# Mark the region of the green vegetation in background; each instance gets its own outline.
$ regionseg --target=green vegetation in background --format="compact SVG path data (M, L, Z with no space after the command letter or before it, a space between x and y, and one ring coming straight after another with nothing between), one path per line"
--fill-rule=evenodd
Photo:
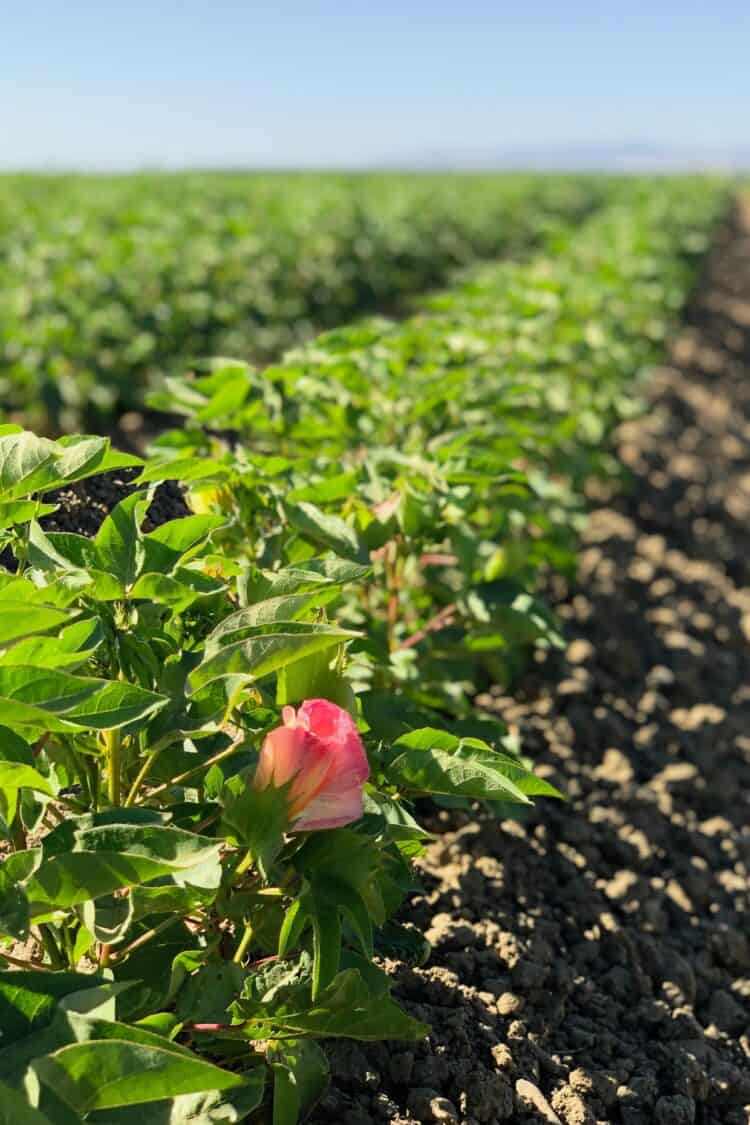
M184 415L184 425L158 439L151 451L165 460L149 465L149 480L171 473L192 483L193 501L233 515L225 534L236 550L265 567L300 558L322 544L360 559L375 551L382 580L348 610L348 621L368 634L359 651L363 680L377 692L405 691L418 703L467 715L473 695L490 682L510 683L533 643L559 644L557 628L533 593L544 571L572 572L587 478L618 471L605 439L618 420L637 409L635 377L659 357L667 333L686 299L711 229L727 199L721 181L680 179L631 183L580 228L560 232L545 253L526 263L507 262L470 269L462 282L427 301L427 311L401 322L365 321L329 332L264 371L219 359L199 378L173 379L151 402Z
M607 195L611 183L600 178L470 175L189 174L114 177L0 176L0 386L4 417L47 432L69 432L83 426L108 426L123 411L140 405L143 389L165 372L180 372L197 357L222 353L264 363L318 330L336 325L363 311L388 308L408 294L444 281L449 270L476 259L528 249L556 222L580 218Z

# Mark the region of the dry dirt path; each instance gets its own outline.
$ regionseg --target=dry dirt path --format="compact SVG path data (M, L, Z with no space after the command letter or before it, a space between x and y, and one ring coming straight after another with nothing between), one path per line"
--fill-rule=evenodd
M467 823L442 834L423 862L426 892L408 911L435 944L432 960L424 971L393 965L400 1000L435 1028L429 1044L333 1045L334 1084L313 1118L317 1125L528 1122L731 1125L750 1122L750 447L750 207L743 207L720 231L702 283L664 368L652 378L648 415L622 430L619 453L635 477L631 493L596 507L583 543L578 586L554 595L570 641L565 657L542 662L515 698L493 697L493 707L522 734L530 756L571 799L567 806L541 802L526 824Z

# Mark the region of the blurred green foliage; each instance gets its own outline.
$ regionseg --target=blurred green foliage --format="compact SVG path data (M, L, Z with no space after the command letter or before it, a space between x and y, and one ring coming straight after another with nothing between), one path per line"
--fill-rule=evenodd
M366 310L388 310L407 295L443 281L451 270L478 258L514 253L533 246L560 221L584 217L612 188L603 178L472 175L369 175L184 173L107 177L13 175L0 178L0 399L5 418L51 433L109 425L115 416L140 404L143 389L163 373L182 370L196 357L224 353L264 363L288 347Z

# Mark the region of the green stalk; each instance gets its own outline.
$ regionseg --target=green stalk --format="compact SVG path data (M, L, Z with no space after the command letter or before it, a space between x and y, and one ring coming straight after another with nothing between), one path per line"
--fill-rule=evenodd
M105 730L104 737L107 757L108 777L108 797L110 805L117 807L121 804L122 738L120 729Z
M130 807L134 804L141 785L145 779L154 763L162 751L163 747L154 750L147 755L132 784L124 803L124 807Z
M169 781L161 784L149 792L151 798L160 794L173 785L178 785L234 754L245 744L244 736L224 750L207 759L196 766L174 777ZM136 802L135 796L132 803Z
M116 963L121 961L130 954L149 942L160 933L177 922L183 922L183 915L172 915L138 937L121 950L115 952L108 956L107 963Z
M59 949L52 930L50 926L46 924L40 924L38 928L42 943L49 959L52 968L58 970L65 968L65 961Z
M253 935L253 929L252 925L249 921L245 927L242 937L233 957L233 962L237 964L241 963L251 943Z

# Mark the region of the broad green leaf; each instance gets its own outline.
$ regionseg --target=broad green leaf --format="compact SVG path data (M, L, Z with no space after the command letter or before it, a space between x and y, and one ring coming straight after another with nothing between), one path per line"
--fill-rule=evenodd
M143 574L131 588L130 595L132 599L142 599L167 606L176 614L181 613L200 599L210 597L226 588L223 582L197 572L182 569L174 576L151 573Z
M23 888L18 886L4 865L0 869L0 936L7 936L12 938L21 939L27 935L30 923L30 909L28 899ZM3 954L0 948L0 959Z
M75 850L57 852L45 858L25 885L33 917L47 916L54 909L66 908L107 895L120 888L136 885L196 867L217 856L220 842L169 826L126 824L110 824L83 830L76 834L72 843Z
M5 645L16 640L59 627L69 618L69 613L57 608L20 602L14 602L4 598L0 604L0 645Z
M51 480L57 480L53 468L56 455L54 442L41 438L28 431L0 436L0 498L5 502L29 495Z
M116 896L112 894L102 896L95 900L90 900L81 904L80 916L87 930L97 941L110 944L118 942L126 935L132 924L134 916L132 895Z
M10 788L15 789L28 788L45 794L49 796L54 796L55 792L48 779L42 776L35 768L20 762L0 760L0 791Z
M0 771L7 765L5 786L0 782L0 815L9 828L16 816L21 786L16 784L20 772L13 771L29 770L35 773L34 758L30 745L15 732L4 726L0 726ZM4 865L7 869L9 856L4 859Z
M126 587L132 585L139 573L144 561L145 551L140 529L149 504L147 496L141 492L134 492L118 503L103 521L93 541L96 553L96 564L98 568L113 575Z
M343 585L360 580L371 573L371 567L339 559L309 559L299 566L283 568L277 571L250 568L238 584L242 603L248 605L270 598L307 592L330 584Z
M206 641L206 655L211 655L226 643L242 639L248 630L264 625L297 621L313 610L326 605L338 595L338 589L334 587L305 594L279 596L258 602L227 617L212 631Z
M12 1044L26 1035L35 1034L50 1022L60 1000L82 990L95 989L104 982L102 976L70 972L44 973L32 971L0 970L0 1045Z
M181 1095L168 1099L162 1099L137 1106L138 1125L237 1125L248 1120L250 1114L260 1106L263 1099L265 1080L265 1069L259 1066L242 1074L243 1083L230 1089ZM127 1106L89 1112L86 1117L86 1125L133 1125L133 1110Z
M259 1000L241 999L235 1006L237 1017L245 1020L243 1031L254 1038L275 1037L282 1034L323 1038L343 1037L364 1040L402 1039L411 1040L425 1038L429 1029L403 1012L386 993L371 995L359 971L348 969L339 973L314 1003L303 988L294 989L287 995L281 990L276 997L272 992Z
M0 503L0 530L29 522L34 519L38 519L56 510L56 504L45 504L39 501L13 501L8 503Z
M445 732L426 728L401 737L393 745L385 757L385 771L390 783L414 793L454 795L478 799L505 800L528 803L528 797L507 774L508 762L478 739L460 739ZM519 776L528 772L511 761L514 772Z
M302 702L306 699L319 698L326 699L337 704L356 718L357 714L357 702L351 684L337 669L340 646L336 646L330 650L325 650L293 663L278 672L276 703L280 706Z
M239 676L249 681L261 679L298 660L357 636L359 634L330 625L294 622L280 623L276 632L258 634L220 648L215 654L203 660L190 677L190 692L194 693L214 680L229 676Z
M62 437L57 444L64 449L57 468L65 483L69 484L94 474L100 474L124 468L138 467L144 463L138 456L111 449L108 439L81 437L77 435Z
M16 643L4 653L0 654L0 665L32 665L39 668L62 668L70 670L82 665L93 655L104 640L104 634L101 623L97 618L90 618L73 623L62 630L54 637L31 637Z
M60 1125L59 1120L50 1117L30 1104L27 1095L0 1081L0 1125ZM82 1119L76 1115L72 1115L72 1121L68 1118L68 1125L82 1124Z
M155 572L161 574L169 573L197 548L205 542L213 531L222 526L226 521L223 516L209 515L196 515L170 520L143 537L143 544L145 553L144 574Z
M241 993L248 974L248 970L230 961L223 961L219 963L214 962L201 966L194 974L189 977L179 992L175 1009L175 1014L181 1021L198 1023L225 1022L229 1007Z
M222 834L230 841L240 844L251 852L263 871L267 872L282 847L284 834L290 828L289 803L290 784L277 788L271 785L262 790L257 790L240 776L233 780L240 784L229 783L224 801L225 805L221 823Z
M77 1112L85 1114L98 1109L139 1104L199 1092L225 1090L242 1085L243 1078L194 1056L188 1057L165 1048L113 1039L92 1041L67 1046L46 1057L35 1060L32 1067L42 1082L54 1088Z
M274 1075L273 1125L296 1125L302 1114L307 1115L324 1092L329 1080L329 1066L325 1054L316 1043L303 1040L288 1040L270 1045L267 1058Z
M289 521L304 538L317 546L332 549L337 555L362 563L367 560L367 552L353 528L338 517L324 513L313 504L305 501L297 503L284 503L284 510Z
M124 681L112 681L76 676L58 670L21 666L0 666L0 711L6 722L57 731L81 729L113 729L144 719L158 711L167 702L164 697Z

